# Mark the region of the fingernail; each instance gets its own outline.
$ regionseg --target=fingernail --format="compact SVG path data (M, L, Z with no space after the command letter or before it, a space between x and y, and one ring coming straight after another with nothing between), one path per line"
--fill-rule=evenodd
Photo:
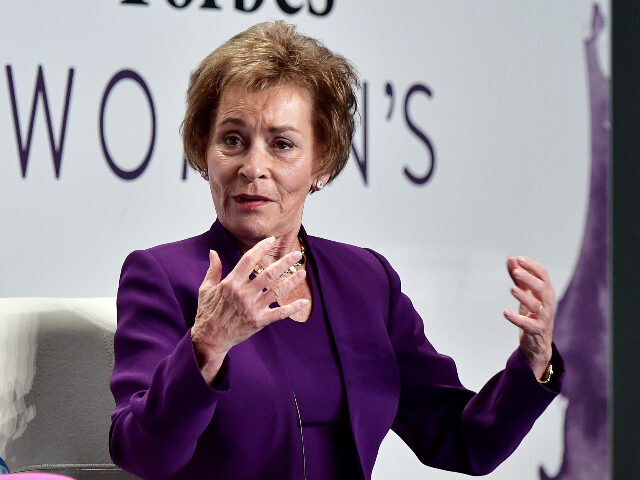
M271 236L266 239L266 241L269 243L273 243L275 241L275 237L273 236Z
M521 270L519 269L514 269L513 271L513 275L516 276L516 277L521 275Z
M525 258L523 257L518 257L518 261L522 266L523 264L523 266L527 264L527 262Z

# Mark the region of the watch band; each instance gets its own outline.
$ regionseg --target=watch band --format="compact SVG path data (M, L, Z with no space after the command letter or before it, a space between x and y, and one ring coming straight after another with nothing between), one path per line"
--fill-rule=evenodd
M545 384L549 383L552 377L553 373L553 368L551 362L549 362L541 378L541 380L539 380L540 383Z

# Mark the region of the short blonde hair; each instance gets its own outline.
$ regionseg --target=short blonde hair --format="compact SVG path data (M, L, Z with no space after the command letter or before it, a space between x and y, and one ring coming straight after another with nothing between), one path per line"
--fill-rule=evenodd
M347 162L354 130L357 111L357 102L355 92L359 87L358 75L350 62L340 55L332 52L316 39L297 33L295 26L281 21L259 23L230 39L208 55L191 75L190 83L187 93L187 106L182 129L185 155L191 167L200 172L206 168L204 156L210 128L225 89L231 86L239 86L251 91L261 91L284 84L294 84L303 88L309 93L312 103L312 124L316 144L320 149L321 163L318 170L324 174L330 173L330 181L339 174Z

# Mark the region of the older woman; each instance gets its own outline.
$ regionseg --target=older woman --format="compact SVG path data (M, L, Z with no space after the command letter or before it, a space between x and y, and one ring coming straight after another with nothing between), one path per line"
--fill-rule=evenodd
M196 237L130 254L123 266L118 294L118 327L115 337L116 360L111 385L116 403L110 435L110 451L115 463L146 479L299 479L370 478L379 445L389 429L395 430L426 465L474 474L489 473L512 452L558 391L562 365L552 346L554 293L544 268L531 259L509 258L507 268L515 283L511 292L520 303L520 313L505 310L505 317L521 329L520 345L502 370L477 394L462 387L453 360L437 353L425 337L422 320L400 288L400 280L385 258L373 251L309 236L301 226L305 199L310 192L321 190L346 165L354 126L356 75L347 61L283 22L259 24L236 36L211 53L192 74L184 124L184 147L190 163L208 182L218 219L209 231Z

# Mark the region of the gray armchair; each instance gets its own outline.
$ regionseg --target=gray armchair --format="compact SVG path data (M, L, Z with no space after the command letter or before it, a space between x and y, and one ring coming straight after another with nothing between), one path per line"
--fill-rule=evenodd
M108 434L113 401L109 388L109 381L113 365L113 335L116 324L115 300L111 298L84 299L22 298L0 298L0 455L13 472L41 471L64 474L79 480L100 479L130 479L137 478L122 471L112 464L108 452Z

